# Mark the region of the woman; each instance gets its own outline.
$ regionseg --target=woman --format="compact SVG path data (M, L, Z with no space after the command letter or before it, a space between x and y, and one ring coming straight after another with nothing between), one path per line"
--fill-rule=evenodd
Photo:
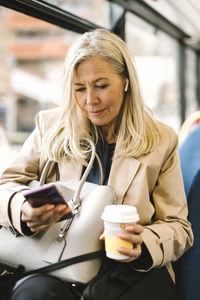
M137 270L145 271L158 267L166 265L173 279L173 272L170 263L178 258L192 245L193 237L190 224L187 220L187 207L177 151L177 136L171 128L154 119L144 104L141 93L133 60L130 53L125 44L119 37L105 30L98 29L82 35L72 46L67 55L64 70L64 79L62 101L61 108L40 112L37 118L36 128L25 143L16 159L4 173L1 179L1 216L0 223L11 227L22 234L31 234L49 227L66 214L67 210L66 205L45 205L39 208L32 208L28 203L24 202L23 191L29 182L38 178L48 157L57 162L61 180L79 179L88 160L88 155L79 143L83 137L92 139L96 145L104 168L104 183L112 187L118 200L123 199L125 204L136 206L140 217L140 224L127 226L125 233L120 233L119 237L132 243L136 246L131 249L119 248L118 251L130 257L124 262L129 263ZM98 180L95 166L86 180L94 182ZM48 176L47 182L55 181L55 173L52 169Z

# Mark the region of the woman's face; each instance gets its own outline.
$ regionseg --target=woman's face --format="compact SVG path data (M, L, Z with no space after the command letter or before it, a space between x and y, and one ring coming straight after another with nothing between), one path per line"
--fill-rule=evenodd
M104 137L113 135L116 123L117 117L123 102L124 97L124 93L125 79L120 75L115 73L113 69L112 64L101 57L95 56L85 61L78 65L74 73L73 81L76 101L80 108L85 112L87 116L94 125L100 126L102 133Z

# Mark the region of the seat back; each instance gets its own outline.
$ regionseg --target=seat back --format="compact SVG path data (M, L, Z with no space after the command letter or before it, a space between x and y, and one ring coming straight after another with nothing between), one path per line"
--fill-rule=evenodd
M200 168L193 180L188 196L188 203L189 213L188 218L192 225L194 236L194 243L193 247L188 250L178 261L174 263L174 267L176 278L176 283L182 297L182 300L200 300Z

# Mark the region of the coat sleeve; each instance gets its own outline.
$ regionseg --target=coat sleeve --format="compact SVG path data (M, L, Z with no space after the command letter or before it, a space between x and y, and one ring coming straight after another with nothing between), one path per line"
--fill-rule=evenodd
M153 262L152 267L157 267L165 265L170 262L177 260L186 250L190 248L193 242L193 235L191 225L187 219L188 211L180 165L179 157L177 151L177 136L172 129L169 129L168 146L155 186L151 195L151 200L154 206L155 212L153 217L152 224L148 225L144 227L143 238L145 244L151 256Z
M0 212L1 210L0 219L0 224L7 227L12 227L14 231L16 230L21 233L21 223L20 219L21 211L21 207L24 201L23 191L29 188L27 185L30 181L38 179L39 167L40 156L42 139L41 134L40 114L36 118L36 127L25 142L21 149L15 156L12 161L10 165L4 172L0 179Z

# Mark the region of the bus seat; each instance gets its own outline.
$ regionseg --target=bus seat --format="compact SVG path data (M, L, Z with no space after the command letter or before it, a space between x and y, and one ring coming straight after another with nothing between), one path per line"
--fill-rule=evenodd
M192 225L194 236L194 245L176 262L175 262L173 266L175 271L176 277L176 283L181 295L182 300L200 300L200 166L199 170L193 180L188 196L188 203L189 213L188 218ZM200 153L200 147L199 150Z
M179 147L178 149L183 177L186 196L187 198L193 179L197 172L200 167L200 127L198 124L198 126L191 130L190 131L185 139L181 142Z

